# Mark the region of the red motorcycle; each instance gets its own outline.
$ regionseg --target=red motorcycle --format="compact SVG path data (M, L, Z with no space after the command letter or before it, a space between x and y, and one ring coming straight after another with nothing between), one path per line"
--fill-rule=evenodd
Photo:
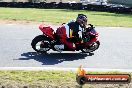
M72 50L64 45L65 44L60 43L60 42L59 38L57 34L53 29L53 28L50 27L52 26L40 25L39 28L43 33L42 35L39 35L35 37L32 41L31 45L34 50L38 52L45 53L51 49L55 51L60 51L58 52L67 51L72 51L74 50ZM74 42L74 46L76 47L74 51L79 51L80 50L85 53L89 53L94 51L98 49L100 45L100 42L98 40L98 34L95 29L95 27L92 27L94 26L90 24L90 27L87 28L82 31L82 37L81 41L76 41L75 43L76 38L68 38L67 41Z

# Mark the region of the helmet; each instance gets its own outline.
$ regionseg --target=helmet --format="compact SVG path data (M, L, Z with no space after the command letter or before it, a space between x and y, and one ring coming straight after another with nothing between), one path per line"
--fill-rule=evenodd
M87 25L87 16L83 14L78 14L78 16L76 20L81 26L83 26Z

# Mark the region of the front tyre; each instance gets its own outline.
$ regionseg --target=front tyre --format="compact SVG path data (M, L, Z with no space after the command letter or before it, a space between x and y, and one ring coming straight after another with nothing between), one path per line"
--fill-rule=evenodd
M32 40L31 45L34 50L38 52L45 53L50 50L50 39L48 38L43 35L38 35L40 36L37 36Z
M100 45L100 43L101 42L97 41L93 43L90 47L81 49L82 52L85 53L89 53L94 51L98 49Z

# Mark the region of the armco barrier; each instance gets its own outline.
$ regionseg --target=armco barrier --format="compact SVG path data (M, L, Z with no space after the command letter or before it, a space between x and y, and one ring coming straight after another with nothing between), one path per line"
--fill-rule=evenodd
M90 4L86 5L82 5L82 3L70 3L72 4L68 3L60 3L62 2L58 3L52 2L53 3L48 3L42 2L38 3L26 2L0 2L0 7L8 7L23 8L37 8L52 9L65 9L80 10L84 10L99 11L113 12L120 13L132 13L132 8L120 7L115 7L103 5L94 5Z

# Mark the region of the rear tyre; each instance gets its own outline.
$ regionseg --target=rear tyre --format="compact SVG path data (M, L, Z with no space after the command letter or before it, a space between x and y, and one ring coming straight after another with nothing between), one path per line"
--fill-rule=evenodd
M97 41L93 43L90 47L81 49L82 52L85 53L89 53L94 51L98 49L100 45L100 43L101 42Z
M31 45L34 50L41 53L45 53L50 50L51 45L50 44L50 39L47 37L43 35L38 35L40 36L37 36L32 40Z

